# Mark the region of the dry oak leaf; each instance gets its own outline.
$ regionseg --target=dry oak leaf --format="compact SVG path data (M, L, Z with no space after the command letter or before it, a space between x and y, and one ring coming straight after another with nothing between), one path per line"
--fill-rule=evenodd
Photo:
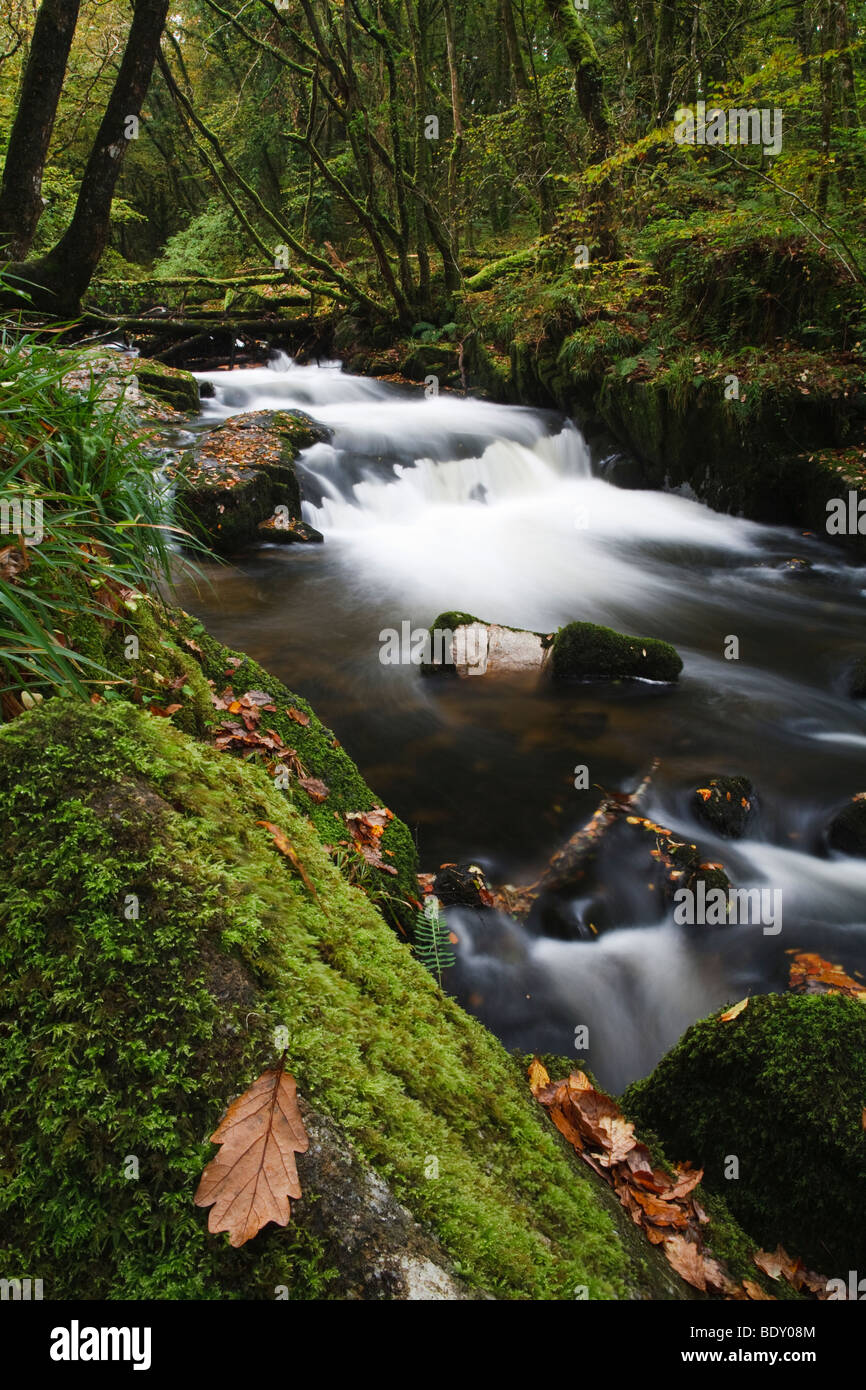
M750 1001L747 996L720 1016L720 1021L731 1021L740 1015L745 1009Z
M204 1170L194 1198L196 1206L211 1207L207 1228L213 1233L228 1231L231 1246L238 1247L254 1237L268 1222L287 1226L291 1213L290 1199L302 1196L294 1154L306 1152L309 1144L297 1103L296 1081L281 1065L265 1071L247 1091L233 1102L210 1140L222 1148Z

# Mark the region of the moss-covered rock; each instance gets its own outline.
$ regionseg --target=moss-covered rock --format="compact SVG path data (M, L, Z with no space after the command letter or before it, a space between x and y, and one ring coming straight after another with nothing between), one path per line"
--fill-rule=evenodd
M718 1015L693 1025L648 1078L628 1088L621 1103L630 1118L659 1135L671 1160L689 1159L705 1168L704 1185L723 1196L740 1223L763 1248L774 1249L777 1242L821 1272L833 1278L862 1263L866 1241L866 1211L862 1200L866 1178L866 1138L861 1121L866 1097L866 1009L860 1002L841 996L755 996L737 1017L725 1023ZM738 1159L738 1178L727 1178L731 1157Z
M847 855L862 857L866 857L866 792L856 794L850 801L832 820L828 829L828 840L831 847Z
M701 778L701 785L693 792L691 804L697 816L719 834L727 838L739 838L744 834L754 807L754 791L751 781L743 776L711 776Z
M179 411L187 413L197 413L200 409L200 396L198 383L191 373L165 365L150 359L138 359L134 365L134 370L140 389L150 396L166 402Z
M294 464L300 450L329 437L327 430L299 411L256 411L229 417L223 424L201 436L195 448L185 453L176 482L184 526L217 553L225 556L263 539L258 527L275 517L284 523L282 539L287 541L312 538L292 528L302 521L300 491Z
M108 633L97 633L86 654L124 683L107 689L108 698L132 697L147 707L161 709L176 728L210 741L216 727L233 716L214 708L212 696L230 688L238 698L249 690L266 691L276 708L267 714L266 723L295 754L297 772L283 793L293 807L312 821L324 842L333 846L350 839L345 813L369 811L381 803L333 732L324 726L308 703L247 656L217 642L198 620L179 609L167 609L142 597L130 613L128 624L118 624ZM379 842L383 861L394 873L368 865L346 849L347 869L395 926L410 931L418 892L416 847L410 829L395 815L388 822ZM301 784L301 778L323 781L328 791L325 801L315 799ZM137 639L137 654L130 655L129 636ZM255 749L240 749L242 756L257 758Z
M674 647L663 641L620 634L609 628L587 622L572 622L559 629L553 641L552 654L552 671L556 678L598 679L609 680L642 678L655 681L675 682L684 665Z
M688 1296L688 1292L596 1178L567 1150L497 1040L447 998L364 896L345 882L311 823L289 805L260 768L228 758L126 702L98 707L58 697L0 729L1 841L6 870L0 889L0 1220L4 1234L3 1273L36 1272L52 1298L273 1298L283 1285L295 1299L341 1296L364 1263L357 1253L348 1271L338 1254L340 1206L320 1161L287 1229L270 1226L239 1250L206 1231L206 1213L192 1205L197 1178L214 1151L208 1139L229 1101L275 1060L274 1028L288 1029L288 1063L314 1116L316 1142L335 1155L349 1194L359 1200L346 1151L425 1226L464 1288L505 1298L570 1298L581 1284L596 1298ZM260 822L273 822L290 838L314 895ZM384 1275L369 1296L383 1297Z

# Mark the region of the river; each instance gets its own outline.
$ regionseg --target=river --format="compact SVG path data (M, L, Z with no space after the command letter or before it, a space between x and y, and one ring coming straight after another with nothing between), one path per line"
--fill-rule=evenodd
M661 760L644 811L725 864L734 883L782 890L782 931L770 936L759 925L689 928L647 908L645 873L614 860L609 867L618 925L597 934L589 927L588 904L575 897L553 937L494 914L451 910L458 962L445 981L448 989L513 1047L574 1053L575 1027L589 1028L587 1060L602 1083L615 1090L648 1071L688 1024L729 1000L786 986L789 950L812 950L866 972L866 861L828 855L823 839L827 821L849 796L866 788L866 706L845 694L846 671L861 651L866 572L821 538L720 514L684 496L612 486L573 424L553 412L495 404L347 375L338 364L300 367L281 355L268 367L200 375L214 386L198 427L207 428L242 410L300 408L332 429L333 439L307 450L299 463L305 518L326 535L324 546L263 546L230 567L206 566L209 588L183 582L179 597L221 640L248 653L313 703L380 796L416 833L423 870L451 861L477 861L496 883L529 881L597 806L599 791L574 789L574 767L586 764L591 785L632 789L655 757ZM424 627L449 608L543 632L576 618L674 642L686 665L678 686L581 684L555 688L531 678L430 681L413 666L381 663L382 631ZM721 841L691 817L690 793L713 773L745 774L758 791L756 823L742 842ZM739 640L739 660L726 659L732 635Z

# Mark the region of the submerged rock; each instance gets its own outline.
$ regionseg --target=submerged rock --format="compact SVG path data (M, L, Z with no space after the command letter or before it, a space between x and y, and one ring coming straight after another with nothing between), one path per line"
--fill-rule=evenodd
M621 1101L628 1117L659 1135L669 1160L689 1160L705 1168L704 1186L722 1195L746 1231L766 1250L779 1244L827 1277L841 1276L862 1261L866 1230L863 1195L866 1178L866 1141L862 1121L866 1082L866 1008L857 1000L830 994L754 996L740 1015L725 1022L718 1014L693 1025L646 1079L629 1086Z
M828 828L828 840L831 847L847 855L861 857L866 857L866 792L856 794L846 806L834 817Z
M714 776L701 778L701 786L695 789L692 798L692 808L699 818L719 834L728 838L738 838L743 835L754 808L754 791L751 781L743 776Z
M216 428L202 435L194 448L184 455L176 484L183 526L220 555L229 555L263 539L260 526L274 520L274 532L266 538L276 539L276 522L280 522L281 540L310 540L319 535L302 524L300 490L294 466L299 451L329 437L329 432L300 411L255 411L232 416Z

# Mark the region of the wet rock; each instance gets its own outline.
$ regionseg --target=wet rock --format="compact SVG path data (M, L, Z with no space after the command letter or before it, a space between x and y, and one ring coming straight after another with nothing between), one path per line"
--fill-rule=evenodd
M450 611L439 615L429 629L429 660L422 664L422 673L447 672L463 677L536 670L540 671L546 659L549 636L486 622L466 613Z
M429 659L422 667L422 672L449 671L462 677L550 669L554 678L603 680L644 679L666 682L676 681L684 663L670 644L654 639L629 636L599 625L572 621L552 635L493 624L457 610L440 613L429 630Z
M324 535L304 521L291 518L286 521L280 513L276 514L260 524L258 528L261 539L274 543L288 544L293 543L320 543L324 541Z
M200 408L200 396L199 385L191 373L145 359L139 359L135 364L135 373L141 390L147 394L169 404L177 410L188 413L197 413Z
M627 1117L659 1136L668 1160L688 1160L704 1169L703 1186L723 1198L754 1243L771 1250L780 1242L809 1266L831 1277L848 1272L861 1259L866 1231L862 1200L866 1149L861 1117L866 1086L866 1010L858 1000L830 994L807 996L788 994L753 996L737 1018L726 1020L718 1014L693 1025L646 1079L631 1085L621 1099ZM730 1157L738 1158L737 1181L731 1181Z
M185 454L180 467L177 488L184 527L218 554L229 555L264 538L259 527L273 521L266 539L313 540L319 535L302 524L300 490L294 464L300 450L329 437L329 432L300 411L255 411L232 416L215 429L202 435L194 448Z
M292 1221L318 1242L331 1274L327 1289L328 1297L344 1300L457 1301L489 1298L484 1292L469 1288L459 1279L443 1247L396 1198L385 1180L358 1157L338 1124L300 1099L299 1104L310 1143L308 1152L297 1157L303 1196L292 1205Z
M744 833L754 809L754 790L750 780L742 776L714 776L702 778L699 787L695 789L692 798L692 808L698 817L719 834L727 838L740 838Z
M443 906L459 906L473 908L482 908L492 905L492 895L483 871L479 866L469 863L442 866L433 881L433 890Z
M866 791L855 795L847 805L834 817L828 828L828 840L831 847L847 855L861 857L866 857Z
M607 627L585 622L572 622L559 629L553 640L551 665L554 678L563 678L615 680L640 678L664 682L676 682L684 664L674 647L664 641L621 634Z
M866 656L862 656L855 664L850 674L849 683L849 692L855 698L866 698Z

